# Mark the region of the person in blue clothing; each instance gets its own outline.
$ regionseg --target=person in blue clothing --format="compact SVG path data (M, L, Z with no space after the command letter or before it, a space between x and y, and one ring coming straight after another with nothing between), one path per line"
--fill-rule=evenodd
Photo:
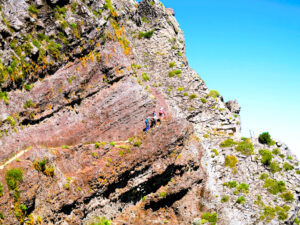
M149 129L149 119L147 117L145 121L146 125L145 132L146 132L146 134Z

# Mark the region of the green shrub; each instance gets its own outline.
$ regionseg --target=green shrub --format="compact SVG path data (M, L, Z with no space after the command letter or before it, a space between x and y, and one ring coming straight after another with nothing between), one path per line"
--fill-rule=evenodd
M218 153L217 149L212 149L212 151L217 157L219 155L219 151Z
M202 103L206 103L208 101L204 98L202 98L200 99Z
M269 177L269 175L265 173L262 173L259 178L259 179L264 180Z
M150 21L146 19L148 18L145 17L143 17L141 18L142 22L147 23L151 22Z
M47 162L47 159L43 159L42 161L36 161L33 163L34 167L37 171L41 171L41 172L45 171Z
M201 219L208 221L211 225L216 225L218 218L217 213L213 212L213 213L206 212L201 215Z
M229 188L233 188L237 187L237 182L235 181L231 181L223 183L223 186L225 186Z
M220 145L220 147L224 148L233 146L237 144L233 139L227 139L223 141Z
M104 217L96 217L93 222L88 225L111 225L111 221L107 219Z
M33 165L36 170L41 172L47 176L53 177L55 173L54 174L55 168L53 166L49 166L48 163L47 159L43 159L42 161L35 161L33 164Z
M238 162L237 158L233 155L227 155L225 158L225 166L227 166L231 168L235 168L237 163L238 163Z
M9 189L12 190L16 190L20 181L21 183L23 180L23 174L21 169L19 168L12 168L14 169L7 170L6 173L6 181Z
M284 170L287 171L295 169L293 168L295 167L287 162L285 162L283 166Z
M25 108L23 109L27 109L33 106L35 106L35 105L32 100L33 99L30 99L25 102L23 107Z
M141 143L141 141L136 141L136 143L135 141L133 145L137 147L140 147Z
M244 196L242 196L238 197L238 199L236 201L236 203L241 204L245 204L246 200L245 200Z
M39 10L35 8L35 7L33 4L28 7L28 11L32 13L37 15L39 12Z
M278 181L274 179L268 178L266 180L265 178L264 188L266 188L269 193L270 191L270 193L275 195L279 193L279 192L281 193L285 191L286 191L285 183L282 181Z
M69 149L69 145L64 145L60 147L64 148L62 149Z
M0 197L4 196L3 195L3 185L0 181Z
M73 30L77 28L77 24L75 23L70 23L70 26Z
M149 76L145 73L142 74L142 78L145 82L146 81L150 80Z
M230 198L229 195L224 195L223 197L222 195L221 202L223 203L228 202Z
M262 132L264 133L260 134L258 139L261 144L273 145L274 143L274 142L271 138L270 134L267 132Z
M174 71L170 71L168 74L169 77L174 77L175 76L175 72Z
M275 209L277 213L278 217L279 220L283 220L282 221L287 219L288 217L288 213L287 213L289 210L290 209L289 206L284 206L282 207L276 206Z
M100 143L98 142L96 142L95 145L96 148L99 148L100 147Z
M6 119L7 122L13 127L17 126L16 125L16 123L14 119L12 118L14 117L8 116Z
M139 32L139 39L145 38L150 39L152 36L154 32L154 29L146 32L141 32L143 31Z
M167 192L159 192L159 197L164 198L167 196Z
M238 185L237 188L238 191L242 191L242 192L247 194L249 191L249 185L245 183L242 183Z
M280 172L282 170L280 166L279 165L278 161L275 161L273 160L270 165L269 168L270 166L270 171L273 173Z
M26 91L30 91L32 89L33 85L26 84L25 83L24 88Z
M219 92L215 90L211 90L208 95L210 97L216 98L220 96Z
M280 153L280 149L278 148L274 148L272 151L273 154L275 155L279 155Z
M178 86L177 91L184 91L184 88L183 87L179 87Z
M115 142L110 142L110 144L113 148L115 146Z
M235 149L240 152L244 155L248 156L254 154L254 149L253 145L250 140L251 139L247 139L243 141L238 143L238 144Z
M9 98L7 92L1 92L0 90L0 99L2 99L7 105L9 101Z
M260 220L264 220L268 223L275 218L276 214L276 212L274 208L270 206L264 206L263 211L260 216Z
M1 211L0 214L0 219L4 220L2 219L4 219L4 215Z
M172 68L176 66L175 62L170 62L169 65L170 68Z
M191 100L197 98L197 95L195 94L191 94L189 97Z
M262 158L261 157L261 162L265 165L269 166L271 163L273 156L271 151L265 149L261 149L260 151L259 149L259 154L260 154Z
M294 197L294 195L290 192L292 191L287 191L283 193L279 196L287 202L291 202L295 200Z
M294 221L295 224L298 225L300 224L300 220L297 216Z
M188 93L185 92L183 95L184 96L188 96Z

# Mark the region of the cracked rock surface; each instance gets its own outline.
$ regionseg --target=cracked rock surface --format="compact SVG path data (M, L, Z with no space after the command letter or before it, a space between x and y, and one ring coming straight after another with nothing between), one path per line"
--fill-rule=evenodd
M33 1L1 1L2 19L0 25L0 51L1 55L0 74L0 224L91 224L103 217L118 225L137 224L170 224L174 225L203 224L297 224L299 211L299 171L298 161L285 144L274 141L269 145L259 143L256 137L251 139L241 137L240 112L241 108L236 100L224 103L222 96L217 91L209 90L198 74L189 67L185 54L184 36L176 20L174 10L165 7L157 0L144 0L138 3L134 0L67 0L37 0ZM167 113L157 125L145 133L145 118L151 118L153 112L158 113L162 107Z

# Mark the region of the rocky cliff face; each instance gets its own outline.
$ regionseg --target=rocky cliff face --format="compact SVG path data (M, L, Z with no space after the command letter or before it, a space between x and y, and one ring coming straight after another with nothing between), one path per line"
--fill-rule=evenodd
M0 110L0 162L0 219L2 224L96 224L105 217L113 224L181 224L298 224L299 198L299 174L298 161L283 144L263 145L255 139L240 138L239 106L236 101L225 102L218 92L209 90L202 79L188 65L185 55L184 36L177 23L172 10L166 8L157 0L145 0L139 3L132 0L82 0L45 0L25 1L1 1L1 19ZM145 118L163 107L166 111L166 117L147 133L143 132Z

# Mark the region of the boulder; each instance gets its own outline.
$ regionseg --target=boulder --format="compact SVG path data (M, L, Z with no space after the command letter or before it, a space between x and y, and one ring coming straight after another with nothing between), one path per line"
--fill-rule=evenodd
M235 100L231 100L227 102L226 101L226 106L230 111L230 112L234 113L239 114L239 113L241 109L241 108L237 101Z

